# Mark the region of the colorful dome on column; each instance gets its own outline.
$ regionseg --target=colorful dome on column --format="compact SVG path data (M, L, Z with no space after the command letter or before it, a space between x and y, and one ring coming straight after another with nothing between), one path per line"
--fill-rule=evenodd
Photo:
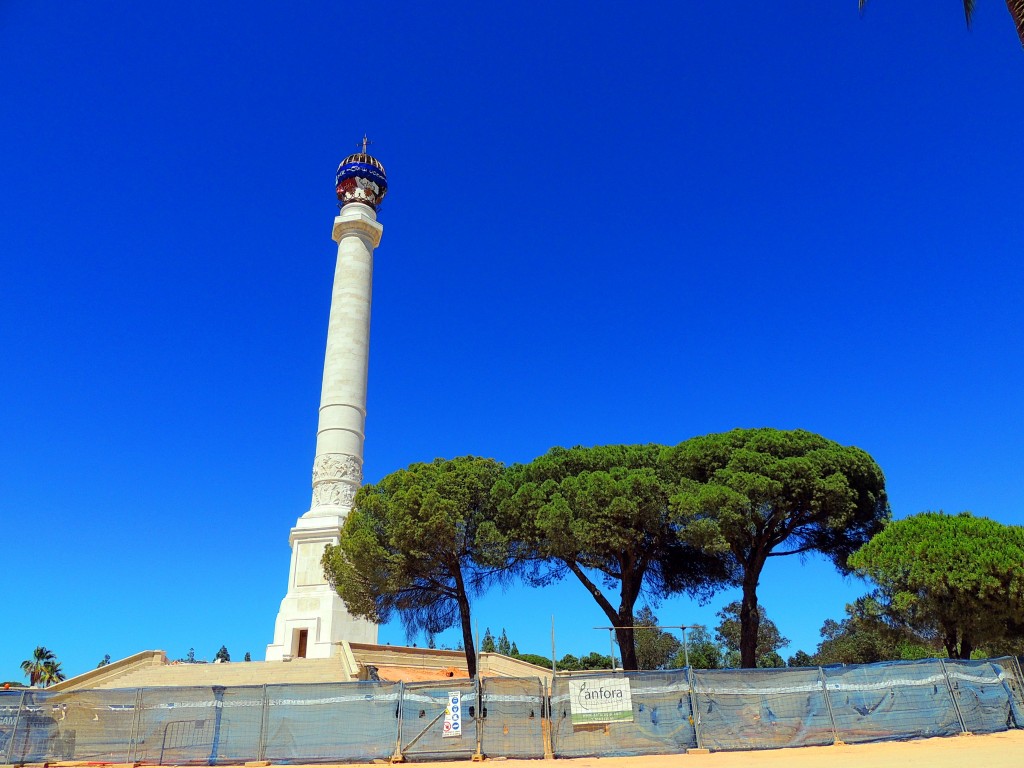
M376 159L367 153L363 151L348 156L339 165L336 176L336 187L337 197L342 206L351 203L362 203L370 206L376 211L387 192L387 179L383 165Z

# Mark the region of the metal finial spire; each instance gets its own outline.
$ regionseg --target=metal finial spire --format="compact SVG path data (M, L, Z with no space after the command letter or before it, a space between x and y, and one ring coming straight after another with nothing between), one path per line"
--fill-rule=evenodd
M367 137L367 136L364 132L364 136L362 140L362 154L368 154L367 149L368 145L372 143Z

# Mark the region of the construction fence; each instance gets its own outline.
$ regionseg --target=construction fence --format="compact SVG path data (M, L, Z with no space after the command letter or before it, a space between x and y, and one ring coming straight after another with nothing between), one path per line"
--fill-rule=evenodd
M678 753L697 746L713 750L746 750L993 732L1024 727L1024 678L1016 658L981 661L933 660L822 668L601 673L556 677L550 689L538 678L492 678L411 683L363 682L225 687L183 687L55 692L37 689L0 691L0 763L15 764L65 761L167 765L223 765L265 760L276 764L402 759L412 761L467 759L477 756L521 758L640 755Z

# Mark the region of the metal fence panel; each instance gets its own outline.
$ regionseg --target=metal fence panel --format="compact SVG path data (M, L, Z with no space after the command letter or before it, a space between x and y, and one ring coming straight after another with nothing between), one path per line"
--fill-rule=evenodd
M76 761L81 763L224 764L266 759L277 764L385 760L397 753L412 760L463 757L480 752L492 757L543 757L545 726L558 757L672 754L698 744L718 751L829 744L836 736L849 743L953 735L963 730L984 734L1024 725L1024 676L1016 659L1008 657L985 661L932 660L814 669L745 670L596 673L554 679L549 700L539 679L490 678L482 682L447 680L405 685L379 682L224 687L220 686L55 692L37 689L0 692L0 764ZM456 690L461 695L461 736L445 736L445 713Z
M17 705L12 699L6 708L15 711L4 716L12 720L6 739L5 752L9 763L44 762L53 754L63 755L65 751L61 737L58 723L59 711L55 713L49 700L52 695L39 690L26 690L17 694Z
M795 669L759 669L695 671L695 691L701 746L715 750L762 749L831 744L834 740L834 732L818 668Z
M948 680L963 720L964 729L969 732L981 734L1007 730L1016 727L1011 707L1009 690L1004 682L1005 675L999 667L987 661L959 660L943 660Z
M14 762L13 756L14 740L16 736L24 692L19 690L0 691L0 760L5 764L10 764Z
M937 659L918 661L903 661L866 665L824 668L827 690L839 737L843 742L856 743L882 740L954 735L962 731L958 715L941 663Z
M678 753L696 745L690 701L690 687L686 670L661 672L605 673L558 678L553 681L551 701L551 730L552 748L556 757L619 756ZM631 700L630 712L621 720L583 722L579 715L584 706L580 699L588 692L600 688L604 681L625 681Z
M1015 657L1009 656L990 660L992 664L1000 669L1004 677L1004 683L1008 692L1010 706L1016 728L1024 728L1024 679L1022 679L1019 663Z
M50 694L47 698L47 705L58 729L51 747L49 759L106 762L122 762L126 760L132 745L138 691L134 689L92 690Z
M487 678L482 681L480 733L483 754L519 758L540 758L544 756L544 742L543 727L546 693L540 678Z
M477 751L479 734L478 727L478 690L474 681L466 679L409 683L404 686L402 697L401 732L401 753L404 757L414 759L445 759L473 754ZM449 695L453 692L461 693L461 736L445 736L445 716L449 703Z
M394 752L398 730L398 715L400 683L366 682L279 685L267 686L268 705L266 719L264 759L276 764L349 761L366 761L389 758Z
M236 765L253 759L253 755L258 755L260 745L264 699L264 686L238 686L234 687L215 689L215 699L220 710L220 728L215 730L217 737L210 749L215 761L220 764Z
M216 759L216 749L221 738L230 736L223 733L223 710L221 704L222 696L211 686L143 688L139 702L134 749L130 761L163 764L208 764Z

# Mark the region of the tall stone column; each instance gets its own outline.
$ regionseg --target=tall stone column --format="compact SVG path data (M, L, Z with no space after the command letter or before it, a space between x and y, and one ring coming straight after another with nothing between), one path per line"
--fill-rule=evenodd
M338 246L326 348L313 473L311 505L292 528L289 539L292 551L288 588L275 624L274 642L267 647L267 661L294 657L325 658L333 655L340 641L377 643L377 625L351 616L322 573L321 559L326 544L337 544L339 530L352 506L353 498L361 483L367 387L373 255L384 228L376 221L376 208L388 189L382 165L364 151L345 159L337 171L337 191L342 207L334 222L333 237Z

